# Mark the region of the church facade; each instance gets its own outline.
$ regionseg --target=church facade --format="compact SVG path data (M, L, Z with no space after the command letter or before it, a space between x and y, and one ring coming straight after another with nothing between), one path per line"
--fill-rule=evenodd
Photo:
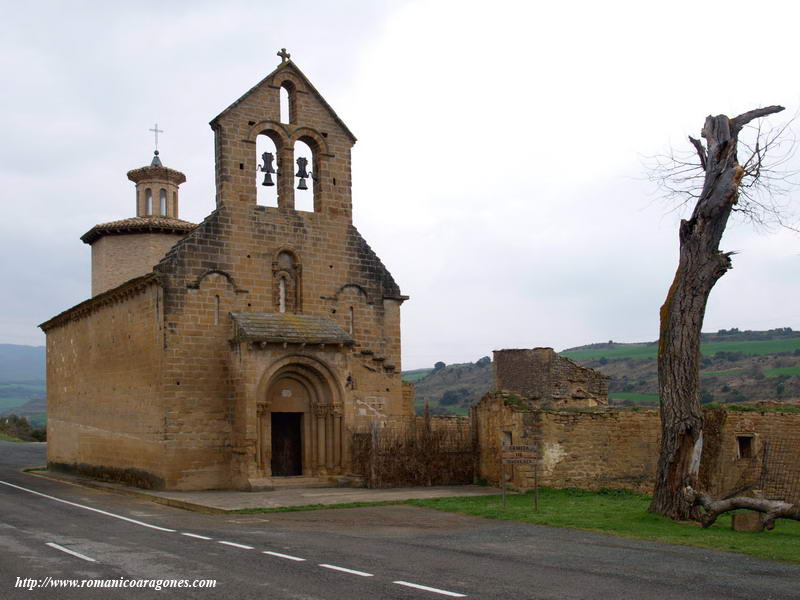
M182 173L163 166L157 155L150 166L128 172L136 187L137 217L95 226L81 239L92 246L92 297L40 325L47 335L48 421L48 462L52 468L88 473L144 487L167 489L264 489L287 475L331 479L350 475L350 433L378 421L413 416L413 395L402 383L400 373L400 307L407 298L352 223L350 152L356 138L285 52L279 67L210 122L215 135L216 209L198 225L179 220L178 186L186 179ZM257 186L263 177L276 185L277 207L257 205ZM295 210L295 184L304 189L307 179L313 190L313 211ZM261 134L270 138L275 153L257 153L256 140ZM309 161L296 160L295 145L303 141L312 152ZM288 97L288 115L280 115L280 93Z

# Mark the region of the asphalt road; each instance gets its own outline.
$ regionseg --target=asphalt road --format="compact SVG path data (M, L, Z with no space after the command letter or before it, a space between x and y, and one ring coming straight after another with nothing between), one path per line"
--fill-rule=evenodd
M795 599L800 597L800 568L731 554L615 538L597 534L480 519L405 506L344 509L258 515L204 515L20 473L20 467L44 464L45 445L0 442L0 598L95 598L356 599L365 598L432 599L465 596L472 598L600 599L628 598L661 600L695 598L744 599ZM93 589L17 587L27 579L46 580L187 580L216 580L216 587L168 589Z

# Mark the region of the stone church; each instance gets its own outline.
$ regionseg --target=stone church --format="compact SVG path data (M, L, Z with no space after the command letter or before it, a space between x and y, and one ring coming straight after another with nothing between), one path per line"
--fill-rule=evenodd
M40 325L47 335L48 459L51 468L80 472L156 489L265 489L280 477L341 478L350 474L351 432L377 421L413 416L413 391L402 384L400 373L400 307L407 298L352 222L350 153L356 138L284 50L278 67L210 122L215 137L216 209L198 225L179 219L179 186L186 180L183 173L163 165L157 151L150 165L130 171L127 177L135 184L136 216L94 226L81 238L92 250L92 297ZM314 211L295 210L295 190L311 185ZM277 191L277 207L257 204L257 186L272 184ZM262 134L274 143L274 152L257 153L256 140ZM294 156L298 141L310 147L311 159ZM281 115L280 94L288 96L288 115Z

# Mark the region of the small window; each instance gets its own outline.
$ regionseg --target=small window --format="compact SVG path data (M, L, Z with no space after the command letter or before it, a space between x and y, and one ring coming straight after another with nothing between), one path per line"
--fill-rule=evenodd
M145 215L149 216L153 214L152 193L151 189L147 188L145 191Z
M743 436L736 436L738 452L739 458L744 459L754 458L754 451L753 436L749 435L745 435Z
M513 439L513 433L510 431L502 431L501 434L502 439L501 442L503 446L508 446L512 445Z
M279 290L278 295L279 313L286 313L286 280L283 276L279 280Z
M167 194L166 190L162 188L159 194L159 213L162 217L167 215Z
M292 117L290 91L286 85L282 85L279 92L280 96L279 100L280 120L281 123L292 123L293 121Z

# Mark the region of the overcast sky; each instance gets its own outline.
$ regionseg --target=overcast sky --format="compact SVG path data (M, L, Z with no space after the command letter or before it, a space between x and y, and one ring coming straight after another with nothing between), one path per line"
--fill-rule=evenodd
M644 176L643 157L687 146L686 135L698 135L707 113L735 115L760 105L783 104L788 110L771 121L778 124L796 114L800 101L797 34L800 11L792 2L602 2L333 1L329 2L25 2L2 0L0 63L3 143L0 152L4 217L0 223L3 293L0 299L0 343L43 344L44 336L35 326L90 295L90 248L78 238L95 224L134 215L134 188L125 173L150 162L154 121L165 131L159 142L163 163L188 175L181 195L182 218L198 222L214 208L212 132L207 122L280 63L275 51L283 46L359 139L353 151L354 222L411 298L402 308L404 369L475 360L498 348L552 346L558 349L596 341L641 341L657 339L658 313L676 265L678 212L671 211ZM733 268L713 290L703 329L800 327L800 236L787 231L760 232L733 222L723 240L723 249L737 251ZM800 185L786 199L800 207Z

